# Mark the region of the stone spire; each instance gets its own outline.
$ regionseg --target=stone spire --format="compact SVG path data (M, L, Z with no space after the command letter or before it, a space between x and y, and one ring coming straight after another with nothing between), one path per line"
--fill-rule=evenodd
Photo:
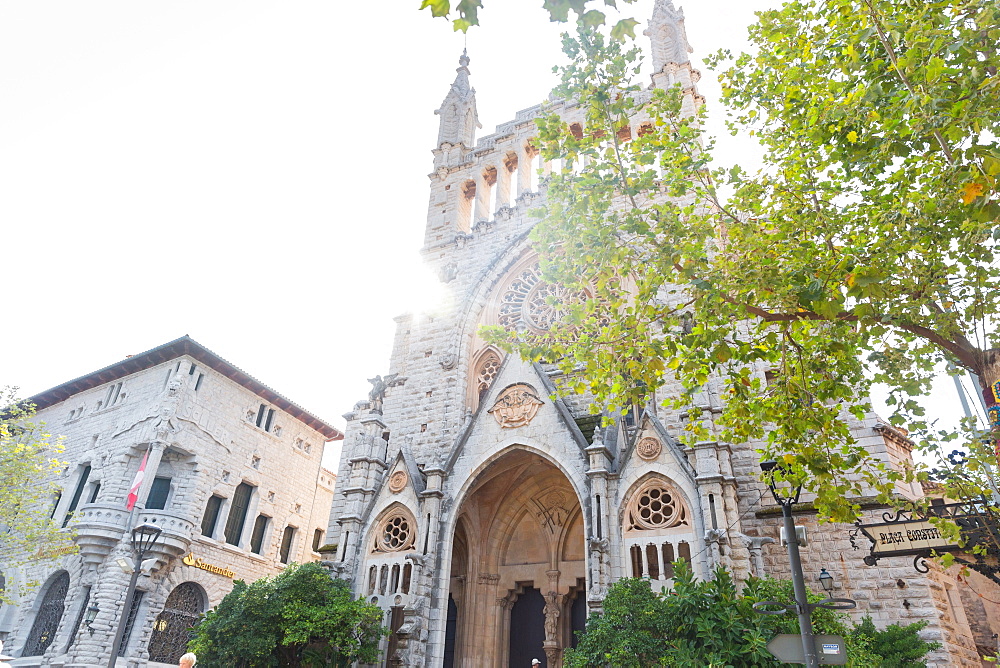
M475 130L482 127L479 122L475 97L475 89L471 87L469 80L470 73L468 66L470 60L465 49L459 60L460 67L456 69L457 75L441 106L435 113L440 116L438 146L445 144L462 144L470 149L475 143Z
M688 42L684 25L684 17L683 10L679 10L674 7L672 0L656 0L652 16L647 29L643 34L649 37L651 41L652 62L654 73L660 73L667 64L685 64L690 62L689 53L694 52Z

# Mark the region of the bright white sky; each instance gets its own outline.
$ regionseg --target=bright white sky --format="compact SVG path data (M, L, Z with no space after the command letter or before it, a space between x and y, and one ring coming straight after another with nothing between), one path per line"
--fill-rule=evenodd
M433 113L447 92L466 38L418 7L418 0L388 2L274 1L61 1L0 3L0 220L7 307L0 340L0 384L18 385L25 397L186 334L341 429L343 413L368 394L367 378L387 371L396 314L420 309L436 282L418 262L438 120ZM549 24L538 0L485 0L481 23L466 37L483 134L546 97L555 80L550 67L561 60L558 34L564 27ZM754 10L778 3L772 0L682 1L697 62L718 48L741 49ZM753 145L723 135L725 161L753 165ZM713 75L704 68L700 90L712 105L718 94ZM642 0L624 11L646 23L653 1Z

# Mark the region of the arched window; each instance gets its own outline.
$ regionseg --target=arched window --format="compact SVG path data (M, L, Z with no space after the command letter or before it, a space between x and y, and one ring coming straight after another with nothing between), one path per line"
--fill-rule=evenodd
M400 552L412 548L414 544L416 533L415 523L411 515L401 508L394 512L390 513L381 522L376 532L372 552Z
M69 574L63 570L51 583L47 589L38 610L21 656L42 656L54 640L65 609L65 602L70 582Z
M153 625L153 630L149 643L150 661L172 664L176 664L187 650L187 645L192 637L192 627L197 624L206 606L205 593L199 585L193 582L185 582L176 587L170 594L165 602L163 611L158 615Z
M674 577L673 563L678 560L691 561L690 545L694 538L690 512L680 492L667 480L657 477L653 477L640 484L630 496L624 512L623 522L625 545L629 549L633 575L659 581L670 580Z
M477 408L479 403L485 395L498 373L502 361L498 352L491 348L480 354L478 361L475 366L471 385L474 387L474 395L471 397L473 409Z

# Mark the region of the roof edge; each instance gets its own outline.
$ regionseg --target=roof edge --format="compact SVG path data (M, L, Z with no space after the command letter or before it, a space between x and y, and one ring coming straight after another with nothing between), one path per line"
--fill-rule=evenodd
M38 411L62 402L77 394L130 375L184 355L190 356L257 395L321 434L329 441L342 440L344 436L343 432L301 407L232 364L187 335L178 338L85 375L69 381L29 397L26 401L34 404Z

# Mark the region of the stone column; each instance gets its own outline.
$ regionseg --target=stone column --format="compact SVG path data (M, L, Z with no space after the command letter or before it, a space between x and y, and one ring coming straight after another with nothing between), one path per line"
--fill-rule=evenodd
M350 460L350 477L348 485L344 491L346 497L343 516L339 520L343 545L342 555L338 563L333 564L333 568L338 577L353 581L355 577L355 570L362 561L362 543L360 533L363 527L363 513L368 503L378 491L388 466L384 460L385 442L380 435L387 429L379 414L371 413L361 418L362 430L356 436L359 440L357 449L358 455Z
M518 189L519 195L531 191L531 175L534 152L527 146L520 148L518 155L517 169Z
M498 175L496 199L495 210L498 211L503 208L510 206L510 200L512 175L512 171L517 169L517 159L505 156L500 162L498 166Z
M590 501L591 521L588 529L588 555L589 559L588 570L590 577L587 600L590 611L599 613L603 608L603 599L611 582L610 560L611 554L611 543L609 536L613 535L609 522L608 478L612 456L603 441L603 432L598 427L594 433L592 444L586 448L589 466L586 474L590 484Z
M478 172L475 176L476 188L476 196L474 213L471 225L470 227L483 220L488 220L490 216L489 205L489 199L490 187L484 174Z
M543 643L543 648L547 659L547 663L550 668L558 668L561 664L562 647L558 632L559 628L559 618L561 614L564 597L557 592L559 571L548 571L550 591L545 597L545 606L543 610L544 620L545 639Z

